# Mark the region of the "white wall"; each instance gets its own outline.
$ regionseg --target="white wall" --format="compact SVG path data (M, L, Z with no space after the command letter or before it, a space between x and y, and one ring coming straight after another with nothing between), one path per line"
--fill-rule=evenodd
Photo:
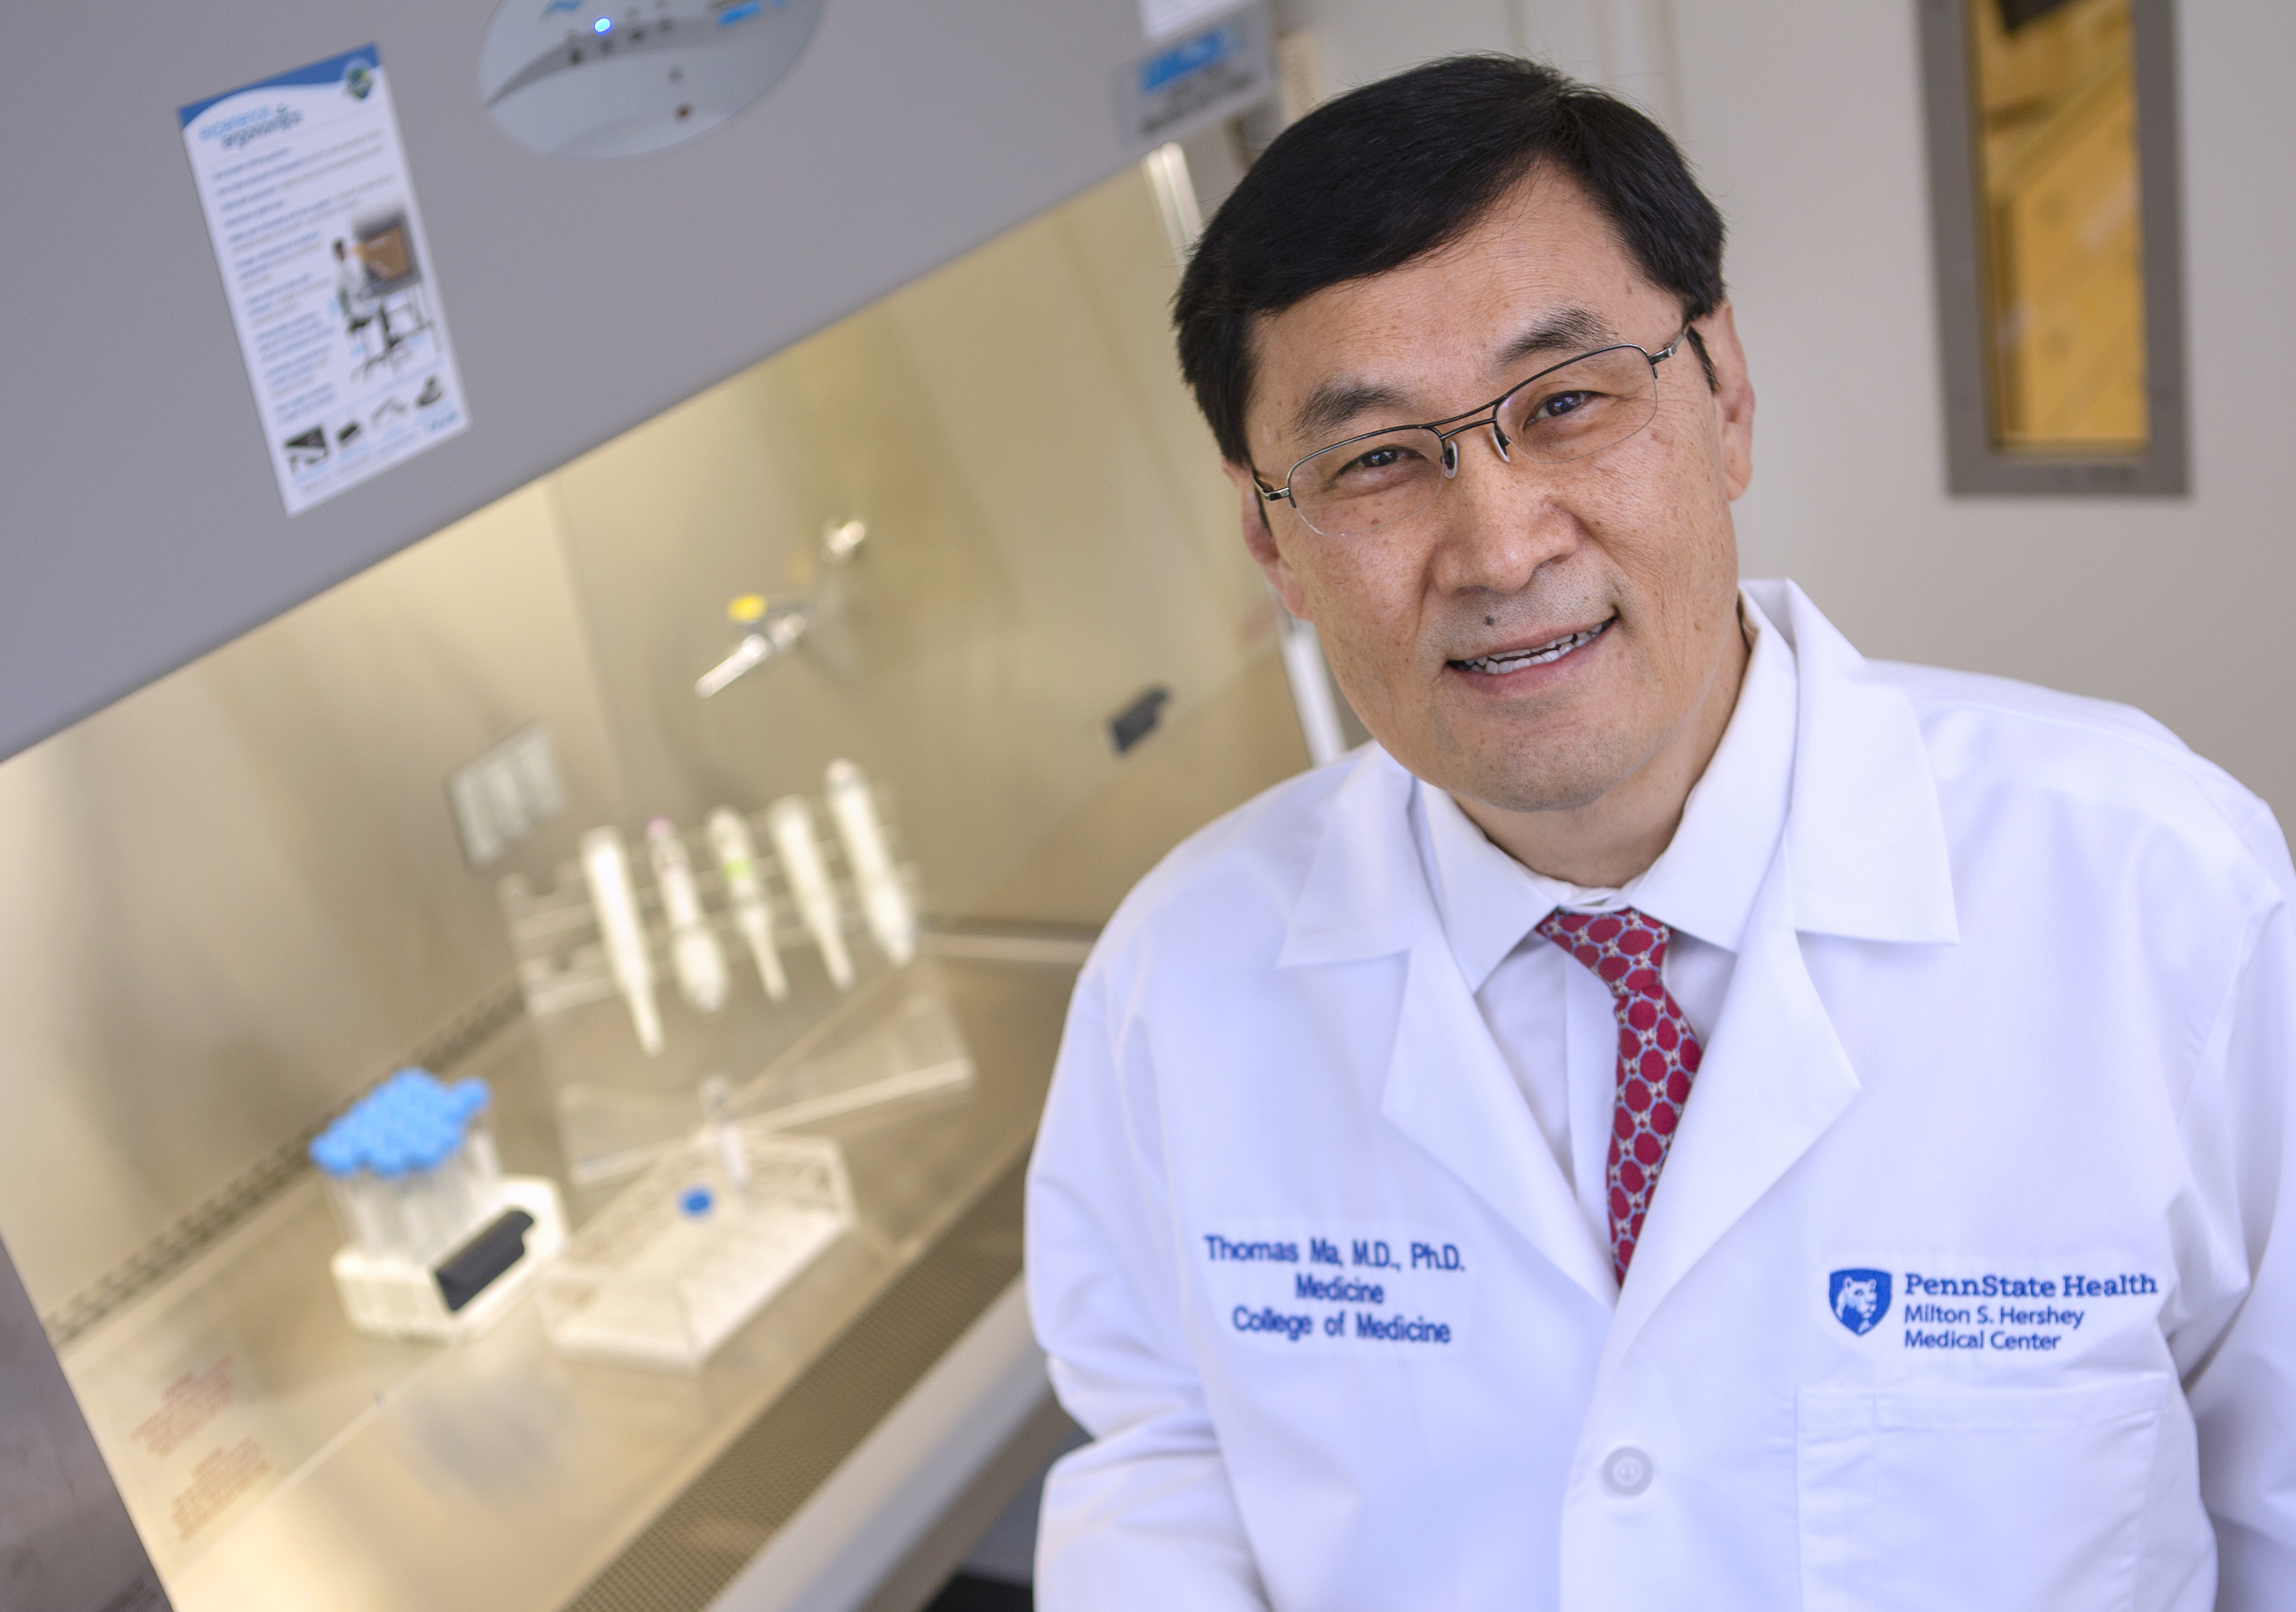
M2296 568L2287 470L2296 460L2296 335L2284 311L2287 266L2296 262L2296 219L2285 173L2296 119L2279 65L2296 52L2296 10L2188 1L2178 8L2194 493L2169 500L1952 498L1947 493L1914 4L1908 0L1445 0L1406 7L1378 0L1283 0L1283 23L1314 29L1333 91L1453 49L1526 50L1626 91L1673 127L1732 226L1727 269L1760 400L1754 486L1737 511L1745 571L1793 576L1867 654L1995 672L2141 705L2267 797L2285 819L2296 813L2296 747L2284 737L2280 711L2296 688L2296 635L2284 620Z
M1423 0L1401 5L1390 0L1273 0L1279 31L1303 29L1314 34L1327 94L1341 92L1426 60L1461 52L1496 51L1532 55L1628 95L1672 127L1677 111L1672 54L1674 0Z

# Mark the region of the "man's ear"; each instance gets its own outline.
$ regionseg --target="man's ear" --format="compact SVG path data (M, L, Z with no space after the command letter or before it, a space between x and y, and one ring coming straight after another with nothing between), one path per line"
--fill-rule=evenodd
M1749 488L1752 473L1751 442L1756 401L1742 347L1736 333L1732 305L1726 300L1697 325L1713 366L1715 378L1712 399L1721 429L1722 466L1729 498L1734 501Z
M1279 548L1268 514L1270 505L1260 496L1257 481L1250 467L1225 462L1222 468L1238 492L1240 525L1245 547L1292 614L1301 621L1310 620L1298 580Z

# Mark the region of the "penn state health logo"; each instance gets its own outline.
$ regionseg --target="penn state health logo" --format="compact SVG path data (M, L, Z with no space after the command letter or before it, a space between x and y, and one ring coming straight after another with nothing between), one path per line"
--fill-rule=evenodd
M1833 1317L1855 1336L1865 1336L1879 1325L1889 1312L1891 1297L1891 1276L1886 1271L1869 1269L1844 1269L1831 1273L1829 1297Z

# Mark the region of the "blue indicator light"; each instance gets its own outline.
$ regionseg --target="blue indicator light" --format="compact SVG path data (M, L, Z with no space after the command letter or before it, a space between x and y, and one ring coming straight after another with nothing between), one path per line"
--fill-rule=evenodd
M594 23L594 31L602 36L611 32L613 26L611 19L602 17Z
M1242 40L1240 32L1231 37L1234 25L1223 25L1177 45L1164 52L1142 62L1138 69L1140 92L1151 94L1177 80L1201 70L1234 53Z
M717 19L718 27L726 27L748 19L759 13L763 8L762 0L744 0L744 3L734 6L721 12Z

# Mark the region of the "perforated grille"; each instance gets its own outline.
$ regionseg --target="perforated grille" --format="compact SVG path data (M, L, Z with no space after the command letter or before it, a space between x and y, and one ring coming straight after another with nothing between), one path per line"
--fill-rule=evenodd
M614 1562L570 1603L567 1612L701 1612L1020 1272L1024 1155L915 1266L901 1277Z

